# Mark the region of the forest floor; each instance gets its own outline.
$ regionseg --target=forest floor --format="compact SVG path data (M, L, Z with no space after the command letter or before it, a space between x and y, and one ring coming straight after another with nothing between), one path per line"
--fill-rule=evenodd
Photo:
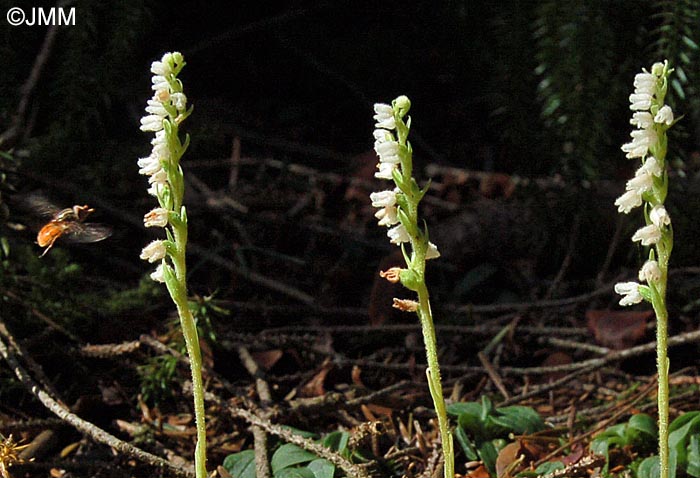
M272 462L277 477L285 467L305 477L312 458L298 450L305 449L330 462L337 476L441 477L439 435L425 375L425 357L420 327L415 316L390 309L391 299L406 293L378 279L377 271L397 263L396 253L374 222L367 195L378 186L365 173L367 159L357 158L356 167L345 176L254 158L237 158L217 164L187 164L189 215L191 219L190 290L204 353L209 470L217 476L254 476L255 461ZM584 476L606 465L587 448L593 436L642 412L656 417L654 317L648 307L619 311L612 289L615 282L636 272L612 272L624 256L619 223L609 217L594 273L578 250L587 243L586 218L576 214L551 215L567 219L545 225L531 220L533 208L565 209L571 205L555 193L565 190L556 178L528 185L507 176L437 168L428 173L434 181L425 206L425 216L444 257L429 268L445 397L453 410L457 475L475 478L509 477L547 462L562 462L566 476ZM102 198L97 203L115 223L115 236L123 245L107 258L96 253L98 246L58 247L44 258L7 267L2 284L3 311L0 315L0 351L6 366L0 369L0 432L4 438L0 461L12 477L193 476L191 465L195 437L189 369L173 308L162 288L146 279L136 288L127 288L109 271L120 270L137 278L144 272L128 244L129 228L136 228L127 209ZM692 306L675 309L671 343L671 419L698 409L697 320ZM521 433L502 424L495 436L483 437L456 413L464 402L475 402L495 418L513 405L531 407L542 420L542 430ZM609 470L617 471L653 452L629 443L610 455ZM221 168L229 183L218 185L199 181L197 168ZM468 447L487 439L494 443L497 456L470 458ZM671 279L682 285L698 271L689 268L673 270ZM310 476L334 476L326 469Z

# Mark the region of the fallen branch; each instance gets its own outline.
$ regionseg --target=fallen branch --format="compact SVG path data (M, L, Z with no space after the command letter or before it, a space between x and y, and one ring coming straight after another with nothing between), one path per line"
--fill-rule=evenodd
M168 461L145 451L119 439L93 424L82 419L68 410L51 397L38 383L33 380L19 362L16 356L6 345L0 337L0 353L13 371L20 382L37 397L44 406L64 421L68 423L81 432L89 436L97 442L107 445L121 453L125 454L164 471L177 478L191 478L195 476L194 472L172 464Z

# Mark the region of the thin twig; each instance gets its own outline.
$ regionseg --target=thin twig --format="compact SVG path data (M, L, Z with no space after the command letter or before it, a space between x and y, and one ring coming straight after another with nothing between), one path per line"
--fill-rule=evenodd
M47 30L39 52L36 57L30 73L20 91L21 97L16 112L13 116L9 127L4 132L0 134L0 148L7 150L11 149L15 144L19 136L23 134L23 129L26 123L26 118L31 96L36 89L44 67L48 61L53 47L58 29L56 24L51 24ZM66 4L65 2L58 2L59 6Z
M554 450L550 453L533 464L532 467L535 468L541 464L546 462L566 449L569 449L573 445L593 435L606 427L611 423L616 422L618 418L624 415L648 394L652 391L655 385L656 381L650 381L634 398L629 400L625 405L620 405L616 406L617 412L612 415L607 419L599 423L594 427L585 433L570 440L565 444Z
M601 286L609 268L615 253L620 243L622 237L623 225L625 221L624 215L618 215L618 219L617 219L614 233L609 245L603 264L601 266L596 278L595 286Z
M597 346L597 345L559 338L551 336L545 336L538 339L538 343L551 345L556 347L572 349L582 351L591 352L600 355L607 355L611 350L606 347Z
M54 399L32 379L18 361L16 356L6 345L0 337L0 353L13 371L20 382L37 397L44 406L57 416L94 440L107 445L118 451L150 465L168 472L174 477L191 478L195 476L193 472L172 464L168 461L145 451L119 439L93 424L82 419L68 410Z
M246 347L240 345L238 348L239 357L249 374L255 379L258 396L263 407L272 402L272 398L269 386L267 382L263 377L263 372ZM254 440L255 461L256 475L257 478L268 478L270 475L270 470L267 446L267 436L264 429L256 425L252 425L252 429ZM268 419L270 415L267 411L261 410L261 418Z
M228 183L228 187L229 193L234 193L237 185L238 181L241 159L241 139L237 134L233 139L232 143L232 147L230 159L230 171Z
M544 296L544 299L549 299L553 296L569 269L573 256L576 251L576 244L579 237L579 232L582 214L578 213L575 217L569 236L569 240L565 257L561 264L558 272L552 281L550 286Z
M346 473L349 478L369 478L364 466L355 465L345 458L332 450L299 435L294 434L290 429L274 424L250 411L236 407L226 402L211 392L205 392L205 399L216 404L226 410L232 416L243 419L252 425L257 426L269 433L278 436L287 442L292 443L305 449L321 457L326 459L337 466Z
M510 395L507 390L500 376L494 367L483 352L479 351L477 354L477 356L489 377L499 391L504 397L506 399L510 398Z

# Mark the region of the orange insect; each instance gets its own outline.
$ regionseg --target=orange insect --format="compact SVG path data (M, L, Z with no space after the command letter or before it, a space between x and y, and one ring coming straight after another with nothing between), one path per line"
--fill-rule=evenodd
M43 206L50 212L54 212L52 219L39 230L37 237L37 244L41 247L45 247L41 257L45 255L59 238L67 242L82 243L88 243L97 242L105 239L112 234L112 228L106 225L94 223L86 223L84 222L88 215L95 211L87 205L80 206L76 205L70 208L59 210L49 205Z

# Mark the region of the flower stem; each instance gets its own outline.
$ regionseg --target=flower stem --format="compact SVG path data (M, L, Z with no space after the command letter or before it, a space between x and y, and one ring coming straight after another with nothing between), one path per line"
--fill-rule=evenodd
M419 301L418 313L421 323L424 342L426 350L427 364L427 377L430 390L437 416L442 443L444 458L444 478L454 478L454 458L453 441L449 426L443 394L440 371L437 353L437 344L428 291L425 283L421 282L417 290Z
M661 275L656 292L652 297L652 304L656 317L657 364L658 378L657 407L658 413L660 478L669 478L669 445L668 441L669 429L669 370L670 364L667 353L668 323L668 314L666 306L666 292L668 269L668 261L670 253L670 247L666 248L666 244L662 242L657 247L659 255L659 264ZM671 237L670 229L667 234ZM672 238L669 242L672 244Z
M669 360L667 354L667 331L668 315L664 302L655 308L657 322L656 326L657 336L657 359L658 381L657 408L658 406L659 447L660 478L668 478L669 474L669 446L668 442L669 412Z
M172 298L176 305L185 342L191 368L195 421L197 432L197 440L195 452L195 473L197 478L207 478L206 463L206 430L204 400L204 389L202 375L202 361L196 324L188 304L186 288L186 272L185 247L187 240L187 224L181 224L172 228L176 245L176 253L171 256L177 280L177 289L170 291Z

